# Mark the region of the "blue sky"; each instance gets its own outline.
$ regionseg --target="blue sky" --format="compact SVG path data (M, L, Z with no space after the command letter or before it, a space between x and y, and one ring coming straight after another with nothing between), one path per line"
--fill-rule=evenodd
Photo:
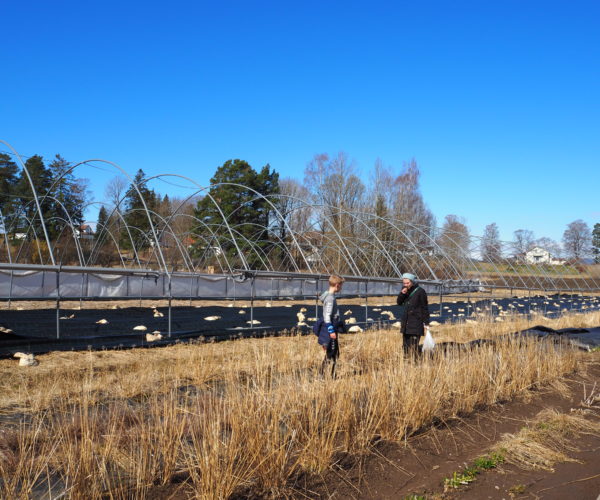
M206 185L217 167L229 158L243 158L257 168L268 163L283 176L301 178L305 165L316 153L345 151L355 160L365 180L377 157L397 168L413 157L421 167L423 197L440 222L448 213L463 216L474 234L481 234L486 224L497 222L503 239L512 239L513 231L522 227L559 241L567 223L581 218L591 226L600 220L600 36L600 2L505 1L441 2L55 2L5 2L0 6L3 76L0 80L0 137L24 155L39 153L49 159L57 152L72 162L98 157L116 162L131 173L142 167L149 176L165 172L185 174ZM103 173L86 169L78 174L89 178L97 200L103 199ZM161 192L178 192L172 185L155 186Z

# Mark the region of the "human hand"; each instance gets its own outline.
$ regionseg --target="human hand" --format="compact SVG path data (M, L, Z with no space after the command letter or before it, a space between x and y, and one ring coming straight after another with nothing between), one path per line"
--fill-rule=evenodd
M402 287L401 293L403 294L407 294L408 290L405 286L403 289Z

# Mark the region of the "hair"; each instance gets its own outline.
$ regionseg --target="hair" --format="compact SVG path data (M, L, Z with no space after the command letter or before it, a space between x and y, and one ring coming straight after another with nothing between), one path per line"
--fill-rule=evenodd
M333 275L329 277L329 286L333 286L332 287L345 282L345 280L344 278L337 275Z

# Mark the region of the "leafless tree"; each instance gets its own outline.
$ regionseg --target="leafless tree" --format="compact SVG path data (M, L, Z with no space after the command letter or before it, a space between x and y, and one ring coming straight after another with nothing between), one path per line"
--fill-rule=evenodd
M550 238L546 237L541 237L535 241L535 246L542 248L548 251L554 257L561 257L562 253L561 245L554 240Z
M343 211L350 211L358 209L364 202L363 198L365 191L364 185L358 176L355 162L349 159L347 154L341 151L331 160L327 154L319 154L306 166L304 183L314 202L324 205L326 211L324 215L332 219L337 230L342 233L348 218L343 215Z
M275 204L284 220L277 220L276 224L278 233L281 240L285 241L288 235L288 228L298 235L308 231L312 209L307 202L309 197L309 193L306 187L299 183L296 179L290 178L285 178L279 181L279 192L280 196Z
M378 158L375 163L370 175L370 183L368 193L368 207L371 212L380 217L386 217L390 215L394 202L396 196L393 188L395 181L391 168L384 166L382 160Z
M402 173L396 177L392 186L394 195L393 210L394 217L403 229L404 234L424 253L432 250L428 247L435 228L435 218L426 205L421 195L419 183L420 171L416 161L413 159L404 163ZM406 246L401 237L400 246Z
M331 158L326 154L317 154L306 167L305 172L304 184L314 202L323 206L319 211L315 210L314 215L323 235L327 232L332 232L333 238L354 239L360 226L356 224L350 213L364 208L365 187L358 175L355 163L343 152L339 152L335 157ZM345 272L350 271L342 268L342 254L338 250L333 258L339 272Z
M129 187L129 184L127 180L121 176L117 176L109 181L105 189L105 196L108 201L112 206L113 209L117 211L121 211L122 207L123 199Z
M591 247L591 232L589 227L583 220L579 219L568 224L566 229L563 234L563 243L566 254L576 260L579 260L589 254Z
M514 239L512 244L514 252L516 257L520 259L524 258L525 253L533 248L535 240L533 232L529 230L525 229L519 229L514 232Z
M502 258L502 245L501 245L498 227L496 223L491 223L485 227L481 242L481 255L484 260L495 262Z
M455 262L459 262L469 256L470 238L469 230L465 222L464 218L451 214L446 216L444 224L442 227L438 243L447 255L451 256Z

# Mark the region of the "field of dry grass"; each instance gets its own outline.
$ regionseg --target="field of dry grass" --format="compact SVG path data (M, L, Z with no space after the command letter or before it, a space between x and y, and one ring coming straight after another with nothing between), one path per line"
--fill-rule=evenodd
M342 338L338 378L333 380L317 375L322 356L314 337L296 336L106 352L58 352L41 356L39 367L18 368L14 360L0 360L0 498L28 498L52 492L52 497L85 498L147 498L159 487L181 498L226 498L236 495L275 497L303 494L295 488L297 478L326 473L335 457L341 454L361 455L369 452L374 439L400 441L425 426L502 400L576 370L582 354L566 346L513 338L471 350L455 350L416 362L402 358L401 337L394 331L376 331ZM488 321L439 326L434 331L436 339L462 342L483 337L495 337L540 323L554 328L600 325L600 313L569 315L556 320L508 318L502 323Z

